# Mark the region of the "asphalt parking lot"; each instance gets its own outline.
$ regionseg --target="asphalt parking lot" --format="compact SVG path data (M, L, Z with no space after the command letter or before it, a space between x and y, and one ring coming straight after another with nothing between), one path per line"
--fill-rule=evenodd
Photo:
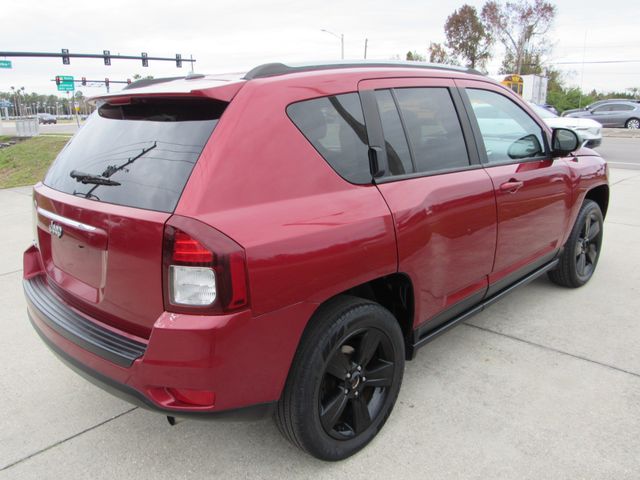
M287 478L303 478L572 479L637 479L640 471L640 260L640 170L611 169L612 199L605 225L604 246L597 273L587 286L573 291L555 286L542 277L421 349L416 360L408 364L398 403L385 428L364 451L341 463L324 463L301 453L288 444L270 421L251 423L220 423L188 420L171 427L163 416L132 407L91 385L61 364L46 348L28 323L21 285L21 254L31 240L30 188L0 190L0 219L4 228L0 240L0 305L4 306L0 322L0 403L3 409L0 430L0 479L68 479Z

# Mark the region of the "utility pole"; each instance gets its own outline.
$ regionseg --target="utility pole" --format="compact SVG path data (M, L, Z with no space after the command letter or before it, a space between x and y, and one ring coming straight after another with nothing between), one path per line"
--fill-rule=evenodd
M368 38L365 38L364 49L364 58L366 61L367 57L367 52L368 42Z

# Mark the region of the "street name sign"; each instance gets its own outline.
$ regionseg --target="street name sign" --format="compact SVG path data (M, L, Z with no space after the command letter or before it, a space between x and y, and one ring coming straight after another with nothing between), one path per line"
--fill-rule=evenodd
M73 76L58 76L56 77L60 80L58 84L57 85L57 90L60 91L74 91L75 89L74 78Z

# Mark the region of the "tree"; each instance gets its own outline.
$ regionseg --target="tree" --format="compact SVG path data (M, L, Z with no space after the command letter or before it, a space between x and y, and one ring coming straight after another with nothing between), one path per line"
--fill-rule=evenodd
M424 62L426 59L424 55L420 54L415 51L408 51L406 55L406 60L411 61L419 61Z
M493 42L492 37L488 29L479 18L475 7L465 4L459 9L454 11L447 19L445 25L446 45L450 50L452 55L461 58L468 67L483 69L491 55L490 49Z
M459 64L458 63L457 59L449 53L444 45L440 43L431 42L428 49L429 55L429 61L433 63L450 64L455 65Z
M502 67L502 73L515 73L522 74L531 73L540 68L541 56L548 50L542 39L550 28L556 13L555 6L543 0L516 0L502 4L495 0L489 0L482 8L481 17L493 36L501 41L506 51Z

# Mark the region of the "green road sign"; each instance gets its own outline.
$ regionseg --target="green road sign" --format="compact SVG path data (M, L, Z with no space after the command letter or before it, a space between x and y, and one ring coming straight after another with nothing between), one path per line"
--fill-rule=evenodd
M12 62L9 60L0 60L0 68L9 69L13 68L12 67Z
M57 91L75 91L74 77L72 76L56 76Z

